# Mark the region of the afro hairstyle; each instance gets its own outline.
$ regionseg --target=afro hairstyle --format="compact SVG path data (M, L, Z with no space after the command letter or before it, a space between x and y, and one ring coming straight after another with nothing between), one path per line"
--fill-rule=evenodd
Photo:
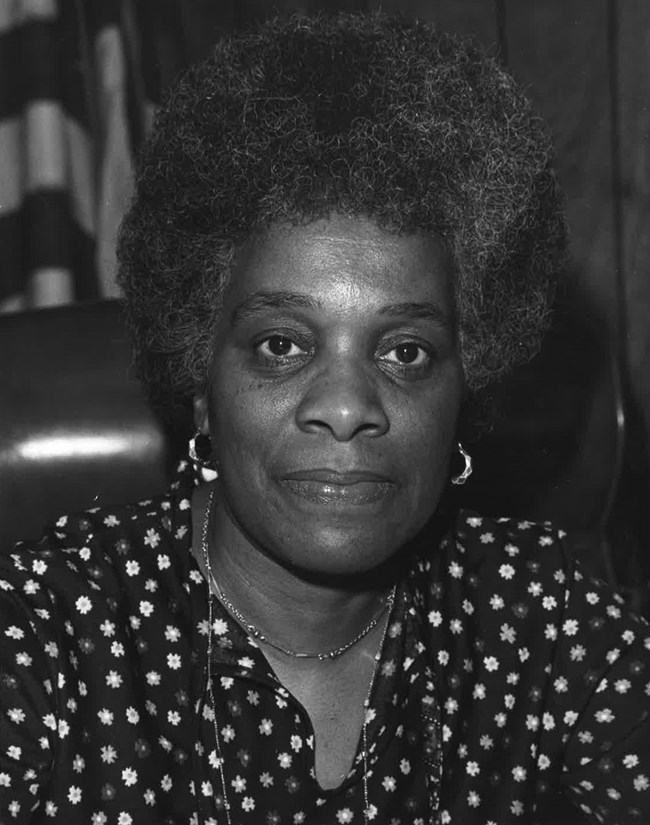
M133 201L122 225L118 246L119 278L134 343L136 368L154 404L165 409L185 405L205 387L212 355L211 347L235 251L254 233L278 222L305 223L335 212L369 217L388 231L434 233L443 241L453 265L461 352L469 399L537 352L548 323L554 284L563 267L566 242L564 205L552 167L552 145L546 128L512 78L472 41L447 34L420 20L379 13L279 17L221 39L207 59L188 70L169 90L140 158Z

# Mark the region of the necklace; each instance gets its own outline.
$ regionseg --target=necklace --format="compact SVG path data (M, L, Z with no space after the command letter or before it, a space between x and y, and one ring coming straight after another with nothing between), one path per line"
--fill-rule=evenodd
M205 567L208 574L208 639L207 650L208 666L207 691L211 706L216 749L217 763L227 825L232 825L231 810L224 771L224 762L217 719L211 668L213 653L213 588L217 597L222 596L212 572L207 538L209 521L214 495L214 487L210 493L206 508L202 530L202 541L201 548ZM362 759L363 767L364 825L368 825L377 813L376 806L370 804L368 788L369 754L367 729L369 718L370 700L375 681L378 663L384 646L389 625L390 614L395 597L396 587L393 587L380 612L373 620L373 624L364 629L359 635L332 656L331 652L321 655L302 654L303 659L307 656L321 660L336 657L351 647L368 633L378 622L382 615L386 613L382 636L378 649L374 657L375 662L364 702L364 717L362 725L362 738L363 746ZM238 612L233 613L248 631L253 626L239 618ZM285 651L275 645L270 645L299 658L300 654ZM250 635L261 638L254 633Z
M271 640L267 636L244 617L228 598L218 583L211 569L208 538L209 520L214 498L214 488L210 492L202 527L201 546L203 560L209 575L210 583L217 597L230 613L244 628L254 638L288 656L296 658L324 660L336 658L354 646L376 627L384 613L391 610L395 600L396 586L392 588L379 610L361 631L352 639L340 646L323 652L299 652L286 648Z

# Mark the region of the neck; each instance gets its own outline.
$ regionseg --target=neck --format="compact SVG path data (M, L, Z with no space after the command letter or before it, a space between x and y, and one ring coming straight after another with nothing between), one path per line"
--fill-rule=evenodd
M384 576L369 576L340 579L331 577L327 579L305 576L282 565L245 539L225 510L216 493L213 512L207 526L209 565L220 590L248 622L275 643L292 651L319 652L334 649L346 644L370 622L384 606L391 587ZM203 569L202 536L209 499L208 485L195 491L192 505L194 545L195 556Z

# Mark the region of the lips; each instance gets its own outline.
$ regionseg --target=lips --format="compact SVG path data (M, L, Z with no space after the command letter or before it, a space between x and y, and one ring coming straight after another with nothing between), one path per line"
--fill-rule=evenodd
M319 504L334 506L359 506L380 502L392 493L395 487L394 482L386 476L366 470L355 470L343 472L324 468L296 471L292 471L281 479L281 484L293 494L307 501Z

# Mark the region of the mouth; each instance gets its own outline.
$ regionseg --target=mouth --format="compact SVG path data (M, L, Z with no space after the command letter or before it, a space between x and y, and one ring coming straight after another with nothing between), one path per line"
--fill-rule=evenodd
M298 497L312 503L334 506L359 506L378 503L388 497L395 488L395 483L384 475L362 470L343 472L327 469L314 469L310 470L292 472L281 478L280 482L282 486Z

